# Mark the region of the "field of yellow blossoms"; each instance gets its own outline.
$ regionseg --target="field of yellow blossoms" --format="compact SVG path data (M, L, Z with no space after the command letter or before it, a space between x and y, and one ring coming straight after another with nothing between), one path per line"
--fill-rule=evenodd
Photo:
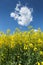
M19 31L16 31L12 34L8 33L10 32L8 30L6 34L2 32L0 32L0 65L43 65L43 33L39 28L39 31L38 29L36 33L33 28L32 30L23 32Z

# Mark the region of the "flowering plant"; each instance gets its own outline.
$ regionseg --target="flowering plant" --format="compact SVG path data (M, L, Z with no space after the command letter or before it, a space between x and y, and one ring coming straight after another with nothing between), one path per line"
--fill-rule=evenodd
M8 30L6 34L1 32L0 33L0 65L43 65L43 32L41 30L37 30L36 33L33 28L32 30L23 32L19 31L17 31L12 34L8 33L11 31Z

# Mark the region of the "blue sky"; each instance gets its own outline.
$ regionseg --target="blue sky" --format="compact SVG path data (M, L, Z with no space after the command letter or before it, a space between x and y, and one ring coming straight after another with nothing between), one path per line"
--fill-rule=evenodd
M39 27L43 32L43 0L0 0L0 31L2 31L6 32L7 29L10 29L12 33L15 29L16 28L20 28L22 30L27 30L27 26L23 26L18 24L18 20L13 20L15 19L10 16L11 12L14 12L17 4L19 1L21 3L22 7L25 6L29 8L32 8L33 10L32 15L33 19L32 20L28 26L31 26L29 25L33 26L34 29L38 29Z

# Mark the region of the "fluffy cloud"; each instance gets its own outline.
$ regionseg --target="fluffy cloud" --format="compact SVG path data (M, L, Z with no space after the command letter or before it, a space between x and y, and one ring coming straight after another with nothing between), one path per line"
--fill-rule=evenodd
M17 20L18 24L24 26L25 26L29 25L32 20L33 20L33 16L32 15L33 9L31 8L26 7L28 6L21 6L21 5L20 1L16 6L16 7L14 12L11 12L10 16L14 18L14 20Z
M39 30L35 29L33 30L36 32Z

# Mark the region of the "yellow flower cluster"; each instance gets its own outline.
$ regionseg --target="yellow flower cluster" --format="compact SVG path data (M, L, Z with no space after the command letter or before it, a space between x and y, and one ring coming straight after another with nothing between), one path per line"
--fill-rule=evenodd
M43 65L43 61L41 62L36 62L36 65Z
M1 65L3 65L2 63L6 62L7 63L6 61L9 60L9 62L8 62L9 64L8 65L11 65L12 64L12 65L25 65L25 64L28 65L29 64L29 65L35 65L37 63L37 65L43 65L43 32L39 30L35 32L33 29L29 31L21 32L20 30L15 32L13 34L10 34L10 30L8 30L6 34L1 32L0 32L0 63L1 63ZM15 64L12 64L13 62L14 61ZM7 65L7 64L4 64L4 65ZM6 59L8 59L6 60ZM29 59L27 60L27 59ZM12 60L14 60L12 61ZM26 62L28 62L26 63ZM32 63L33 63L33 64Z

